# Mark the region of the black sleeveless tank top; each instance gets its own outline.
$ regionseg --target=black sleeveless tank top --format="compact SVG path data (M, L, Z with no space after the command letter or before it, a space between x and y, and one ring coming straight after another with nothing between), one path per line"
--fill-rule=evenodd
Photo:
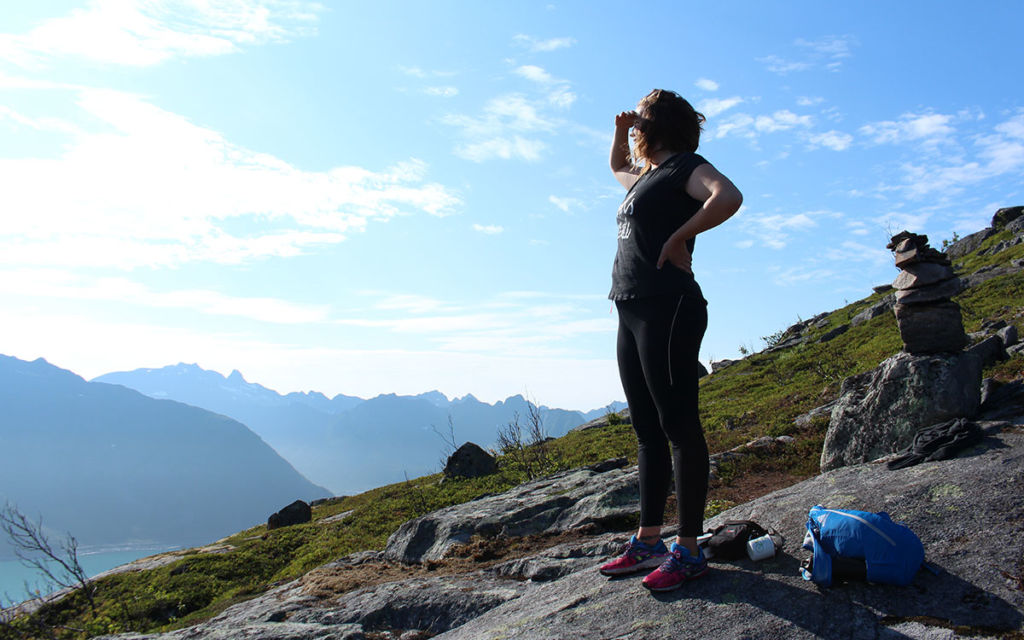
M644 173L629 190L617 213L618 231L618 247L612 272L612 287L608 298L614 300L623 300L667 294L691 294L703 299L700 288L692 275L668 262L659 270L656 265L663 245L671 235L700 209L703 203L691 197L686 191L686 183L695 168L708 162L701 156L691 152L682 152L673 156L657 167ZM695 243L692 238L687 244L692 255Z

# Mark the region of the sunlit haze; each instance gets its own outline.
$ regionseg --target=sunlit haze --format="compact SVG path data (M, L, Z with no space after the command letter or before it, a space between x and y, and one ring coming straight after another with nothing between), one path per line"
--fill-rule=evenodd
M693 267L709 303L710 326L700 355L705 362L764 347L760 337L868 294L897 275L885 242L903 228L930 235L932 244L985 227L997 207L1023 204L1024 120L1018 36L1024 13L1020 2L992 2L975 11L951 2L834 3L390 2L53 0L3 3L0 20L0 353L27 359L41 358L88 378L113 371L189 362L227 374L232 370L282 393L307 390L363 396L436 390L492 402L520 392L551 406L589 410L623 398L613 355L617 320L607 296L616 239L615 210L624 193L606 166L614 117L656 86L682 92L708 117L700 152L742 190L746 202L733 220L697 238Z

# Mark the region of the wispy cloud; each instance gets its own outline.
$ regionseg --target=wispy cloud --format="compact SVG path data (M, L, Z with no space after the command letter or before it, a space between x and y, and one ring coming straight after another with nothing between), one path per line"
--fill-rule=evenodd
M579 199L568 197L559 197L551 194L548 198L549 202L564 213L570 213L581 207L583 203Z
M821 146L828 148L835 151L843 151L849 148L853 141L853 137L849 134L834 130L808 135L808 141L810 148L815 148Z
M398 70L404 74L415 78L424 79L432 79L453 77L457 75L456 71L433 69L424 69L418 66L411 66L399 65Z
M846 240L825 250L824 257L829 261L836 264L854 265L866 262L876 266L892 265L892 254L880 244L868 244L851 240ZM866 231L857 235L866 235Z
M459 92L458 88L453 86L432 86L424 89L424 92L429 95L443 97L447 98L457 96Z
M871 232L866 223L862 221L846 221L846 228L847 232L856 235L867 235Z
M859 130L861 134L870 138L875 144L899 144L912 141L933 145L948 139L955 131L951 124L955 116L930 112L921 114L908 113L901 115L899 119L894 121L881 121L864 125Z
M517 44L524 47L532 52L549 52L573 46L576 42L575 38L567 37L558 37L546 39L540 39L533 36L522 34L518 34L514 36L513 41Z
M519 67L515 71L515 73L523 77L535 82L546 84L554 82L554 78L549 73L539 66L533 65L524 65Z
M0 58L28 67L40 66L50 59L71 56L117 66L151 66L175 57L213 56L237 52L244 46L286 41L294 37L312 34L323 7L316 3L297 0L237 0L211 3L199 0L91 0L85 8L74 9L64 16L47 20L25 34L0 34Z
M377 292L362 292L363 295L383 296L372 305L374 309L390 312L396 311L416 314L437 313L447 310L451 305L441 300L419 294Z
M991 180L1015 175L1024 170L1024 109L1000 123L994 124L989 131L973 135L966 140L958 139L945 116L941 117L905 117L898 122L906 125L870 131L877 134L876 142L908 142L914 144L899 168L902 180L894 185L883 185L878 189L897 189L914 199L937 194L947 197L961 193L965 188ZM950 145L958 153L920 153L920 149L933 151L940 142Z
M505 229L499 225L482 225L474 223L471 227L476 231L488 235L495 235L503 233Z
M417 336L423 341L447 353L477 353L483 355L529 357L573 354L573 348L565 346L567 339L595 333L612 333L615 329L615 319L607 315L604 296L594 295L556 295L545 292L511 291L492 295L488 298L475 300L471 306L413 295L378 292L361 292L365 296L378 299L362 313L332 320L340 324L382 330L403 336Z
M480 116L449 115L441 119L443 123L459 128L467 141L457 146L454 151L459 156L475 162L482 162L494 158L538 161L546 146L536 135L543 132L549 132L553 127L553 121L541 113L541 106L521 94L510 94L492 99L485 106Z
M772 277L774 284L781 286L787 286L802 285L811 282L824 282L830 280L835 276L835 272L831 269L823 268L813 265L799 265L793 267L777 270Z
M811 62L788 60L776 55L769 55L757 58L757 61L765 65L767 69L773 73L784 75L796 71L804 71L813 68Z
M141 283L122 277L92 277L61 270L20 268L0 272L0 291L5 297L16 296L62 300L78 300L129 305L160 309L180 309L207 315L250 319L254 321L277 324L304 324L328 321L328 306L301 304L276 298L231 296L217 291L198 289L186 289L158 291Z
M913 212L895 210L891 211L887 211L874 217L872 221L881 228L885 229L887 235L894 235L902 230L914 230L925 229L935 212L926 210L917 209Z
M704 100L698 103L697 110L709 118L716 116L744 102L743 98L735 96L728 98L712 98Z
M761 134L790 130L795 128L806 129L813 125L813 118L809 115L799 115L784 109L772 113L755 116L744 113L738 113L731 115L720 121L711 134L716 138L722 138L733 135L755 139Z
M844 217L839 213L827 210L815 210L795 213L791 212L765 213L750 213L743 207L738 215L743 223L737 226L745 233L753 237L753 244L778 250L786 247L789 243L792 235L808 232L819 227L819 219L838 219Z
M533 162L540 160L546 147L544 143L538 140L517 135L506 137L496 137L476 142L470 142L456 147L455 154L474 162L482 162L493 159L501 159L505 160L518 159Z
M535 65L524 65L515 69L516 74L542 86L548 93L547 99L550 104L564 109L569 107L576 101L576 95L571 90L571 84L567 81L553 77L544 69Z
M699 78L695 83L696 87L702 90L711 92L719 90L719 84L712 80L705 78Z
M732 136L746 138L756 145L761 135L790 131L799 140L804 142L809 150L824 148L834 151L844 151L850 148L854 141L854 136L834 129L826 131L815 131L815 117L808 114L797 114L785 108L769 114L753 115L741 112L728 115L721 119L709 133L710 137L721 138ZM718 106L712 103L712 107Z
M754 126L758 131L770 133L772 132L789 130L798 127L809 127L813 122L811 115L798 115L788 110L780 110L768 115L763 115L759 116L755 119Z
M711 133L714 138L724 138L731 135L735 135L743 137L752 138L756 137L753 127L755 120L751 115L744 113L738 113L730 116L718 123Z
M490 100L484 107L482 115L476 117L461 115L449 115L444 118L445 123L462 128L467 135L480 136L499 131L530 132L551 130L553 122L543 115L536 104L521 94L508 94Z
M413 159L381 172L358 167L337 167L321 172L302 171L275 157L233 144L221 135L133 95L107 90L85 90L74 93L73 120L35 120L8 109L3 117L28 129L35 125L65 134L64 151L57 157L0 157L0 170L7 186L0 192L0 209L10 214L0 235L0 264L104 266L129 269L142 265L164 266L196 261L238 263L265 257L299 255L313 247L338 243L350 234L364 229L370 222L417 211L443 216L459 205L459 198L441 184L426 182L426 163Z
M994 134L978 137L977 142L979 149L979 156L987 161L987 171L997 175L1011 172L1020 169L1024 164L1024 112L996 126Z
M844 59L852 56L851 47L857 43L856 39L850 35L838 36L831 35L813 40L801 39L796 40L795 44L829 60L835 61Z
M789 57L773 54L757 58L770 72L782 75L790 73L815 69L823 69L834 72L840 70L843 62L852 56L852 48L858 44L857 39L850 35L836 36L832 35L811 40L800 38L793 42L795 49Z

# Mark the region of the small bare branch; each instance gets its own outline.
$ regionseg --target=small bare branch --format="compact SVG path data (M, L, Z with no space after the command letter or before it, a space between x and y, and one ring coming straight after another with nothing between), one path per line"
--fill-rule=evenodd
M15 555L24 566L35 570L53 586L81 590L89 604L91 612L95 615L96 609L94 598L95 587L78 560L77 551L78 541L69 533L56 549L45 534L41 517L34 522L8 502L0 512L0 528L6 535L14 549Z

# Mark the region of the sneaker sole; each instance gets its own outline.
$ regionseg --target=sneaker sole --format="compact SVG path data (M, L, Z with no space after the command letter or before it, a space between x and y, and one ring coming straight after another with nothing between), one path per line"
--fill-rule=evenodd
M608 577L612 577L636 573L644 570L659 567L664 561L666 556L653 557L638 563L630 567L626 567L618 569L598 569L601 574Z
M706 566L702 572L687 577L678 583L670 586L662 587L652 587L645 583L642 583L644 587L653 592L663 592L672 591L679 588L688 581L691 581L701 577L707 574L709 570Z

